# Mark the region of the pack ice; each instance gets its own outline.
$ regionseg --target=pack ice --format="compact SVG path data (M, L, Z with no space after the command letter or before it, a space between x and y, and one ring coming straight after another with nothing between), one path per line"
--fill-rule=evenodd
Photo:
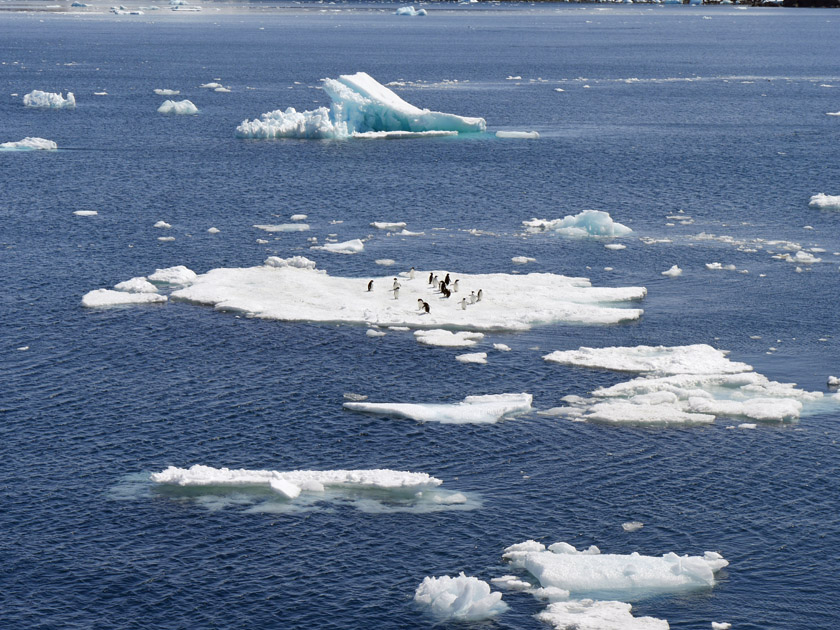
M372 290L367 290L371 278L332 277L323 271L313 269L315 263L300 257L285 259L270 256L262 266L243 268L218 268L196 277L190 286L173 292L171 298L211 306L219 310L246 314L255 317L288 321L331 322L419 328L447 328L478 330L526 330L536 325L560 322L591 324L614 324L638 319L643 313L642 309L620 307L629 302L642 299L646 293L645 287L596 288L586 279L543 273L521 274L449 274L461 287L448 299L425 280L430 271L417 271L414 279L400 275L398 292L392 290L396 278L387 276L373 278ZM468 304L466 299L483 291L483 300ZM430 273L443 279L447 272L438 270ZM429 305L429 313L422 307L422 301Z
M75 108L76 104L75 98L72 92L67 93L66 100L61 93L51 93L38 90L34 90L24 96L23 100L24 106L35 108L47 108L52 109L71 108Z
M795 384L775 382L753 371L750 365L728 359L725 352L704 344L674 347L654 346L591 348L584 347L571 351L557 351L544 356L546 361L575 366L636 373L642 376L612 386L595 390L589 398L568 395L563 399L568 405L542 413L567 416L573 419L610 423L654 424L659 423L697 424L712 423L718 415L769 422L791 421L799 418L805 402L820 400L823 396L821 392L809 392L796 388Z
M528 393L467 396L463 401L452 404L383 403L363 402L346 402L342 405L348 410L391 417L411 419L420 422L436 422L452 424L481 423L495 423L504 418L530 411L533 397Z
M430 135L451 135L470 132L483 132L486 128L485 119L467 117L421 109L407 102L364 72L350 75L340 75L338 79L324 78L322 87L332 101L330 107L320 107L314 110L299 112L292 107L262 114L259 120L245 120L236 128L236 136L242 138L391 138Z
M458 576L426 577L415 591L414 600L421 605L429 609L434 616L440 619L450 619L462 621L476 621L491 618L508 610L507 604L501 601L502 594L498 592L491 592L490 587L485 581L466 575L462 572Z
M550 220L533 218L522 223L530 232L548 231L570 237L620 237L632 233L631 228L614 221L608 212L595 210L585 210L575 215L568 215L561 219Z
M19 141L0 143L0 150L7 151L19 151L42 150L56 150L58 147L54 141L36 137L27 137Z

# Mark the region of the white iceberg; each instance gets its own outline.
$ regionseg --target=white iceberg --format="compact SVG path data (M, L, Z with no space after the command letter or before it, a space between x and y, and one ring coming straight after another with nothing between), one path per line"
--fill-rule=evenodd
M160 220L153 225L154 228L163 229L169 229L172 227L171 224L167 223L166 221Z
M414 135L447 135L469 132L483 132L486 127L485 119L465 117L418 108L408 103L364 72L351 75L342 75L337 79L324 79L323 88L332 100L331 108L322 107L311 111L298 112L293 108L264 113L259 120L245 120L236 128L236 136L242 138L333 138L344 139L352 137L382 138L406 137Z
M98 289L89 292L82 297L82 305L89 308L103 308L107 307L157 303L162 303L168 301L166 296L153 293L137 293L106 289Z
M631 612L632 608L631 604L617 601L598 601L590 599L577 600L556 602L549 604L547 608L536 615L537 619L551 625L558 630L668 630L670 626L666 620L659 619L652 617L634 617Z
M827 195L823 193L813 195L810 199L809 206L821 209L834 210L840 210L840 195L835 196Z
M450 274L459 281L460 291L447 300L421 279L430 272L417 271L415 280L402 280L398 300L392 291L393 275L375 278L372 292L366 290L371 278L332 277L322 271L288 266L279 267L268 261L265 266L215 269L195 278L191 287L174 292L172 298L213 306L218 310L243 313L250 316L287 321L332 322L420 328L446 328L480 330L527 330L536 325L563 322L599 325L638 320L643 310L618 306L645 297L644 287L592 288L587 279L548 274ZM484 299L463 309L458 296L466 296L483 289ZM418 299L429 305L429 313L418 307ZM430 273L444 277L447 272L438 270Z
M332 243L327 243L321 246L312 246L311 249L323 250L334 253L349 254L356 254L362 252L364 249L364 244L362 240L358 239L353 239L348 241ZM301 225L299 224L291 224L294 225Z
M614 221L607 212L595 210L585 210L576 215L568 215L562 219L549 220L533 218L522 223L530 231L550 231L562 235L572 237L620 237L632 233L631 228Z
M427 16L427 11L422 8L418 10L411 6L397 8L395 12L396 15L413 17L420 16Z
M526 413L531 410L532 395L525 393L503 394L468 396L462 402L451 404L392 403L346 402L342 405L348 410L377 415L414 420L420 422L437 422L447 424L480 424L495 423L518 414Z
M469 353L458 355L455 357L457 361L462 363L483 364L487 364L487 352L478 352L476 353Z
M456 577L444 576L440 578L427 576L415 591L414 600L429 609L434 616L440 619L450 619L460 621L475 621L492 618L508 609L507 604L501 600L502 594L498 592L491 592L490 587L486 582L474 577L469 577L462 572Z
M659 556L645 556L637 553L625 554L602 554L595 546L581 552L568 543L555 543L546 549L540 542L529 541L506 548L502 556L514 567L527 570L544 587L552 587L568 591L572 598L589 597L596 599L613 599L632 600L664 593L677 593L710 588L716 584L715 573L729 564L718 552L706 551L703 556L692 556L669 553Z
M189 115L194 115L199 113L198 109L190 100L184 100L179 101L167 100L159 107L157 111L164 114Z
M194 282L198 276L195 272L182 265L166 268L158 269L147 278L152 282L154 282L176 286L186 286Z
M38 90L34 90L24 96L23 100L24 106L35 108L61 109L66 108L75 108L76 104L75 98L73 92L68 92L66 100L61 93L51 93Z
M58 147L56 142L38 137L27 137L19 141L0 143L0 151L21 151L44 150L56 150Z

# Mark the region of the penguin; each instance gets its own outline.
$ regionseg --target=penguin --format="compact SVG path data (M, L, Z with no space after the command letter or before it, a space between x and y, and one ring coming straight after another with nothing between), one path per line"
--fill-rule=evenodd
M459 288L459 280L457 279L453 282L452 286L453 288L453 292L458 292Z
M372 293L374 281L372 280L370 280L367 286L367 291Z
M431 271L429 276L428 283L429 285L433 284L433 280L434 276L432 272Z
M413 280L415 277L415 269L413 266L410 268L409 275L409 279Z
M441 281L438 285L438 290L442 293L446 290L446 286L444 282Z
M396 285L393 290L395 300L398 299L399 292L400 288L399 285Z
M400 286L399 282L398 282L397 278L394 278L393 281L392 289L395 290L399 288Z
M476 301L479 302L482 300L483 295L483 291L484 290L480 289L479 290L476 297Z
M447 286L450 284L450 275L448 272L445 277L444 282Z
M471 293L469 297L469 304L475 304L476 300L476 295L474 291L471 291Z
M442 288L441 291L444 297L445 298L449 298L451 295L451 291L447 288L445 284L442 284Z
M439 279L437 275L434 275L433 281L433 285L436 287L438 287L440 283Z
M430 313L430 308L428 303L424 301L422 307L426 314Z
M462 310L466 310L467 306L466 298L462 298L460 305Z
M422 310L423 308L424 302L422 299L418 299L417 302L417 306L419 310Z

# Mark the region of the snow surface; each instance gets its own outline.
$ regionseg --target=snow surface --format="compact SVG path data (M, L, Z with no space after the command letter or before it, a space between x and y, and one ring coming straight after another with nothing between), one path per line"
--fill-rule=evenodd
M183 265L179 265L167 268L158 269L147 278L152 282L154 282L176 286L186 286L194 282L198 277L196 273Z
M156 110L160 113L166 114L189 115L194 115L199 113L198 108L189 100L185 100L179 101L167 100Z
M68 92L66 100L61 93L51 93L38 90L34 90L24 96L23 101L24 105L28 107L39 108L59 109L66 108L75 108L76 104L75 98L73 92Z
M546 609L536 615L537 619L551 625L558 630L668 630L670 626L667 621L651 617L634 617L631 612L632 604L616 601L597 601L590 599L555 602L548 605Z
M487 364L487 352L478 352L476 353L469 353L458 355L455 357L458 362L464 363L483 364Z
M36 137L27 137L19 141L0 143L0 150L7 151L20 151L43 150L56 150L58 147L54 141Z
M827 195L823 193L813 195L810 199L809 206L821 209L836 210L840 210L840 195L834 196Z
M502 555L513 567L526 570L538 580L541 586L567 590L573 598L581 597L634 599L665 593L677 593L713 587L716 583L714 574L729 564L720 554L707 550L703 556L692 556L667 553L660 557L632 554L602 554L595 546L581 552L567 542L555 543L548 548L534 541L528 541L507 548Z
M431 403L427 404L413 403L389 403L347 402L342 405L348 410L390 417L410 419L420 422L437 422L447 424L480 424L495 423L505 418L530 411L533 397L526 393L513 394L502 394L469 396L459 403L449 404Z
M333 138L344 139L354 137L378 138L403 137L414 135L434 135L485 131L486 124L483 118L470 118L418 108L408 103L364 72L351 75L340 75L338 79L323 79L323 88L332 101L330 108L323 107L310 111L298 112L293 108L264 113L259 120L245 120L236 128L236 136L242 138Z
M456 577L426 577L416 590L414 600L429 609L434 616L440 619L449 619L461 621L476 621L491 618L508 610L507 604L501 601L502 594L498 592L491 592L490 587L487 583L474 577L469 577L462 572Z
M523 221L523 225L530 231L551 231L561 235L572 237L619 237L624 236L632 232L631 228L614 221L607 212L594 210L585 210L576 215L568 215L562 219L551 220L534 218L527 221Z
M459 280L460 290L454 297L483 289L484 299L462 310L459 300L442 298L425 280L430 271L417 271L414 280L402 279L398 300L391 290L394 275L370 278L331 277L324 271L287 266L277 267L278 258L269 258L264 266L245 268L218 268L197 277L191 287L174 292L172 298L210 305L220 310L247 314L251 316L286 321L335 322L428 328L441 327L480 330L527 330L535 325L562 322L593 324L611 324L639 319L642 309L620 308L616 305L643 298L647 291L642 287L595 288L587 279L540 273L530 274L450 274ZM418 309L418 298L431 305L429 314ZM366 292L369 279L374 279L374 291ZM436 270L431 273L444 277L447 271Z
M356 254L362 252L364 249L364 244L362 240L358 239L353 239L348 241L332 243L327 243L321 246L312 246L311 249L322 250L334 253L349 254Z
M89 308L102 308L116 306L121 306L139 304L162 303L167 301L167 297L154 293L131 293L119 290L102 289L98 289L89 292L82 297L82 305Z

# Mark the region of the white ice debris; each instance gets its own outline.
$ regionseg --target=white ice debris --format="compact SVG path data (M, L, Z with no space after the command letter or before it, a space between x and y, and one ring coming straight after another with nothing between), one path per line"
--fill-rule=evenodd
M573 419L612 423L672 423L693 424L713 422L717 415L769 422L798 420L805 403L822 399L822 393L797 389L794 384L771 381L764 376L753 372L751 366L727 359L724 352L702 344L688 346L666 347L641 346L633 348L581 348L576 351L558 351L545 356L546 360L563 364L640 373L640 377L592 392L592 398L566 396L563 400L569 405L544 412L551 415L565 415Z
M154 228L163 229L168 229L172 227L171 224L167 223L166 221L160 220L153 225Z
M417 341L422 344L426 345L457 348L475 346L485 335L480 332L462 331L454 332L443 329L423 329L415 331L414 335Z
M214 227L209 227L211 228L208 228L207 232L211 234L216 234L220 233L220 230L218 228Z
M680 276L683 271L679 266L675 264L667 270L661 273L661 275L674 278Z
M411 419L420 422L438 422L448 424L483 423L495 423L505 418L530 411L533 397L528 393L467 396L462 402L452 404L432 403L390 403L346 402L343 406L348 410L390 417Z
M303 221L307 219L309 215L303 214L295 214L290 216L290 220L293 221Z
M540 136L538 132L534 131L508 131L500 130L495 133L496 137L504 139L539 139Z
M634 617L631 612L632 608L631 604L618 601L597 601L590 599L562 601L552 603L543 611L536 615L537 619L551 625L557 630L668 630L670 626L666 620L649 617Z
M725 270L732 271L736 270L736 266L733 264L727 264L725 265L719 262L714 262L710 263L706 263L705 265L708 270Z
M23 100L24 106L35 108L47 108L52 109L75 108L76 104L75 98L73 92L68 92L66 100L61 93L51 93L38 90L34 90L24 96Z
M163 96L176 96L180 94L180 90L164 89L157 88L153 90L156 95Z
M478 352L476 353L467 353L455 356L456 360L462 363L487 364L487 352Z
M211 89L215 90L216 89L224 86L220 83L213 81L215 82L210 82L203 84L199 86L200 88Z
M532 257L521 256L511 257L512 262L516 264L527 264L532 262L536 262L536 259Z
M630 522L626 522L622 524L622 529L626 532L634 532L640 530L644 525L641 521L631 521Z
M157 111L164 114L193 115L200 113L198 109L190 100L186 100L179 101L167 100L159 107Z
M500 587L510 590L519 591L531 589L533 585L529 582L525 581L518 577L513 575L506 575L490 579L492 583Z
M616 251L626 249L627 246L623 244L619 243L609 243L604 245L605 248L610 250L614 250Z
M828 376L827 383L828 387L836 387L840 386L840 378L839 378L835 376Z
M821 209L834 210L840 210L840 195L833 196L822 193L814 195L810 198L809 206Z
M493 343L493 348L498 351L504 352L508 352L512 350L511 349L508 345L501 343Z
M730 622L711 622L712 630L730 630L732 626Z
M405 228L407 224L404 222L371 222L370 226L381 230L396 231L401 230Z
M77 210L73 212L73 214L79 216L94 216L98 215L98 211L92 210Z
M168 301L166 296L153 293L131 293L118 290L102 289L98 289L89 292L82 297L82 305L89 308L98 308L139 304L162 303Z
M737 427L737 428L744 429L756 429L758 424L754 423L740 423Z
M619 237L624 236L632 232L630 228L612 220L611 216L607 212L595 210L585 210L576 215L568 215L562 219L549 220L533 218L522 223L530 231L551 231L561 235L572 237Z
M373 338L382 337L386 335L387 334L383 331L371 328L366 331L366 336Z
M121 291L132 293L158 293L158 288L144 277L136 277L126 281L121 282L115 285L114 290Z
M56 150L58 147L56 142L38 137L27 137L19 141L0 143L0 150L5 151L20 151L43 150Z
M415 601L428 608L433 615L440 619L450 619L460 621L476 621L491 618L506 611L509 607L501 600L502 594L498 592L491 592L490 587L487 583L474 577L468 577L462 572L456 577L444 576L440 578L427 576L417 588L414 597Z
M183 265L180 265L167 268L158 269L147 278L152 282L185 287L193 283L198 277L196 273Z
M560 322L596 325L612 324L639 319L642 309L618 307L646 296L644 287L592 288L588 279L541 273L523 274L488 274L472 275L449 272L453 281L459 280L460 290L447 300L424 280L429 273L445 277L446 271L417 271L415 281L403 281L397 300L392 290L393 275L375 278L372 292L366 291L370 278L333 277L321 271L281 267L269 263L260 267L214 269L199 277L191 288L174 292L173 298L214 306L219 310L239 312L258 317L288 321L337 322L420 328L442 327L478 330L526 330L536 325ZM483 300L470 304L471 294L483 291ZM419 300L430 306L426 313Z
M427 15L427 11L422 8L418 10L411 6L397 8L395 12L396 15L414 17Z
M585 597L634 599L662 593L675 593L714 587L715 573L729 564L719 553L707 550L703 556L679 556L674 553L664 554L660 557L631 554L603 554L595 547L580 551L568 543L555 543L548 548L534 541L528 541L507 548L502 555L514 568L525 569L544 587L554 587L568 591L571 597Z
M281 232L296 232L307 231L311 228L308 224L302 223L290 223L288 224L263 224L253 225L253 227L270 233Z
M358 239L353 239L348 241L332 243L327 243L320 246L312 246L311 249L322 250L334 253L349 254L356 254L362 252L364 249L364 244L362 240ZM296 226L300 224L292 224Z
M188 469L171 466L161 472L150 474L151 481L161 484L184 486L267 486L285 498L294 499L302 492L323 492L326 487L347 487L393 489L415 489L432 488L440 485L442 481L425 473L417 473L384 469L356 470L301 470L285 471L217 468L201 465L194 465Z
M408 103L364 72L351 75L342 75L337 79L323 79L323 89L333 101L330 108L323 107L310 111L298 112L293 108L264 113L259 120L245 120L236 128L236 135L241 138L336 138L365 137L369 138L406 137L414 135L447 135L466 132L483 132L487 126L483 118L472 118L420 109Z
M396 261L392 259L377 259L373 262L378 265L383 266L392 266L394 265Z
M161 237L157 237L157 240L163 242L171 242L176 240L177 239L173 236L165 236Z

